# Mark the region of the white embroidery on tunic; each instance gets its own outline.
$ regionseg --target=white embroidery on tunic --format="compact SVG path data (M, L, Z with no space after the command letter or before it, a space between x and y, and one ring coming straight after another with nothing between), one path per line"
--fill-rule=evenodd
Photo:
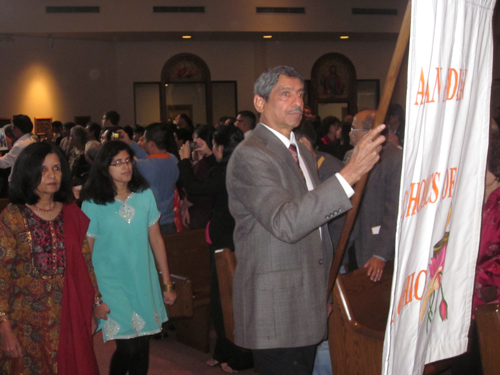
M155 321L158 327L162 327L161 326L158 314L157 313L156 309L154 309L154 315Z
M142 329L144 328L145 324L145 323L144 319L137 314L138 313L133 312L132 317L132 325L137 334L139 334Z
M103 332L107 340L112 340L118 333L120 329L120 325L115 321L108 316L108 318L105 322L103 328Z
M124 201L120 201L119 199L115 198L117 200L122 203L122 205L118 213L119 213L120 217L121 217L130 224L132 220L135 215L135 209L127 203L130 198L135 194L131 193Z

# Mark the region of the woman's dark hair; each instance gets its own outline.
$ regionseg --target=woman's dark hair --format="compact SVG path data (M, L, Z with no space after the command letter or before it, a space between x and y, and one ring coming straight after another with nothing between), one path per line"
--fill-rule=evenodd
M54 201L68 203L74 199L72 191L71 175L68 163L66 157L58 147L51 143L47 142L39 142L31 144L24 148L17 158L12 174L12 179L9 185L9 198L11 203L16 204L28 204L32 205L38 203L40 198L35 191L41 182L42 172L42 165L47 155L54 154L58 157L61 166L62 176L60 188L53 196Z
M340 126L340 121L337 117L333 116L328 116L321 120L321 123L319 131L319 138L322 138L328 134L331 126L336 126L336 127Z
M187 141L191 141L193 140L192 135L187 129L183 128L178 128L174 131L177 136L178 141L182 141L182 145L183 144Z
M350 143L350 134L352 126L352 123L348 122L340 122L340 126L342 127L341 136L341 144L344 145L349 145Z
M213 136L213 140L219 147L220 145L224 146L223 152L223 156L221 162L227 163L232 153L236 147L244 138L243 132L240 129L233 125L227 125L223 126L218 126Z
M194 134L194 138L199 138L205 141L208 147L211 149L213 145L212 143L214 131L215 131L214 127L207 125L200 125L195 129Z
M138 134L141 136L144 134L145 130L146 129L142 126L138 124L137 123L133 132L135 134L133 135Z
M134 134L134 129L129 125L127 125L123 127L123 130L126 132L130 139L132 139Z
M134 152L128 145L120 141L111 141L104 144L100 149L95 159L92 164L91 170L88 178L81 190L80 198L82 201L91 200L97 204L104 205L115 202L116 190L115 185L109 172L109 168L113 158L121 151L126 151L133 160ZM132 164L132 177L127 186L131 192L141 192L147 189L149 186L147 182L139 172L135 164Z

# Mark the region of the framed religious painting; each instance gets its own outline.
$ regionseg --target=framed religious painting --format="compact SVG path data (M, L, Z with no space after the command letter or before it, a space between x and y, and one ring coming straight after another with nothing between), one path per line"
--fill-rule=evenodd
M43 135L43 136L52 130L52 117L35 117L34 130L36 135Z
M308 91L309 101L313 112L326 114L325 109L330 108L338 108L339 113L355 114L357 111L357 98L356 71L351 61L345 56L339 53L329 53L320 57L314 64L311 73L311 78L310 87Z

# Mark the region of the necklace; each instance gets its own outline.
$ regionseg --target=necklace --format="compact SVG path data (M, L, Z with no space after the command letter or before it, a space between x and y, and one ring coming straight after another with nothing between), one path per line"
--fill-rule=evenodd
M54 201L54 204L52 208L48 209L45 209L38 207L36 204L32 206L38 211L46 213L51 212L56 208L56 204Z

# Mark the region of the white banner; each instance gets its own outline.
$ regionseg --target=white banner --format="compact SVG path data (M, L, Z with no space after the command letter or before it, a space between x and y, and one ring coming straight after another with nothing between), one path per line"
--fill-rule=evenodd
M424 364L461 354L467 347L475 269L480 232L482 203L490 117L490 95L493 57L492 18L495 0L413 0L412 5L412 22L410 40L405 141L400 196L399 220L396 238L396 255L390 315L384 345L383 374L405 375L409 374L422 375Z

